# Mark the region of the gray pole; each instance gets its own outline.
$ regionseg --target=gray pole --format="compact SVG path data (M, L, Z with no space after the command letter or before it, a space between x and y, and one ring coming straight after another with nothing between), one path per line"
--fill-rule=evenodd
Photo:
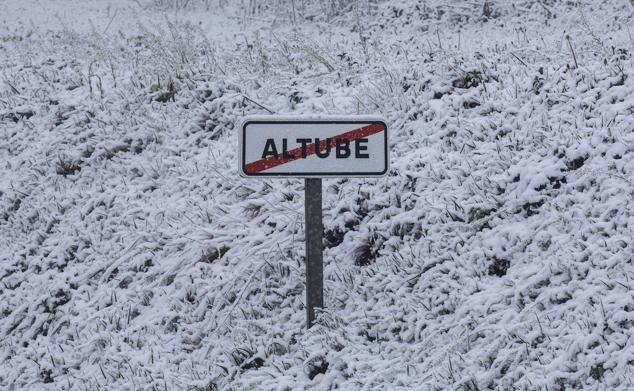
M316 307L323 308L323 234L322 211L322 182L321 178L305 178L305 224L306 246L306 293L307 327L309 328L313 325Z

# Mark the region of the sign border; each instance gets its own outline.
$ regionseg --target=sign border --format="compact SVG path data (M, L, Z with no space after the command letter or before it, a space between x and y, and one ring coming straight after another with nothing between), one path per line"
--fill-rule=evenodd
M238 147L239 151L239 172L242 177L255 178L277 177L282 178L334 178L339 177L343 178L366 177L381 177L386 176L390 168L389 149L388 127L384 118L376 116L278 116L270 115L272 116L249 116L244 118L240 124L239 131ZM379 172L357 172L353 173L345 172L315 172L307 173L303 172L293 173L245 173L246 162L244 157L246 153L246 146L244 141L246 136L246 129L249 124L290 124L288 123L305 124L357 124L380 123L385 127L384 136L384 143L385 165L383 171Z

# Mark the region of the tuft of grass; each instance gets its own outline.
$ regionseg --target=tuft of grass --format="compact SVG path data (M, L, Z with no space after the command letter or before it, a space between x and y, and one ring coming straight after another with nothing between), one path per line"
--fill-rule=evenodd
M79 163L73 160L60 157L56 165L56 173L65 177L75 174L81 170Z
M370 234L362 240L360 244L355 248L353 252L354 264L357 266L368 266L374 263L378 256L378 249L379 245L378 241L378 235L374 234Z
M317 375L326 373L329 367L329 364L325 357L321 355L317 355L309 359L304 365L305 374L306 373L310 380L313 380Z
M236 366L241 366L250 360L255 354L253 350L247 347L242 347L231 350L230 357Z
M502 259L500 258L494 257L488 268L488 275L494 275L499 277L503 277L507 272L510 266L510 261L506 259Z
M220 248L216 247L211 247L204 251L198 261L204 263L211 263L218 259L222 258L229 249L227 246L221 246Z

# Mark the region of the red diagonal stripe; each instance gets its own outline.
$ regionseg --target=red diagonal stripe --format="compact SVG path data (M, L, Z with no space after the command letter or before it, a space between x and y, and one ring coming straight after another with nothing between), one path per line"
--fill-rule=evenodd
M293 157L288 158L280 154L272 156L246 164L244 168L245 173L257 173L301 158L303 148L299 147L286 152ZM336 144L336 139L343 139L349 142L354 140L375 134L384 131L386 127L381 123L372 123L372 124L336 135L330 137L330 145L332 149ZM316 143L307 144L306 151L307 157L316 153ZM320 152L326 149L326 139L319 141L319 150Z

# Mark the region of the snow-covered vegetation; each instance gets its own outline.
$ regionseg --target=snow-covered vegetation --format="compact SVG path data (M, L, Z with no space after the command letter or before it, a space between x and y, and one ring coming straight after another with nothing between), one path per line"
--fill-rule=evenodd
M0 390L406 390L634 390L634 129L632 3L625 0L414 1L342 0L203 0L34 3L20 12L19 0L8 0L0 29ZM329 179L324 182L325 268L325 307L315 327L305 330L303 183L302 179L244 180L237 176L237 121L246 114L381 114L390 121L392 165L388 177L377 179Z

